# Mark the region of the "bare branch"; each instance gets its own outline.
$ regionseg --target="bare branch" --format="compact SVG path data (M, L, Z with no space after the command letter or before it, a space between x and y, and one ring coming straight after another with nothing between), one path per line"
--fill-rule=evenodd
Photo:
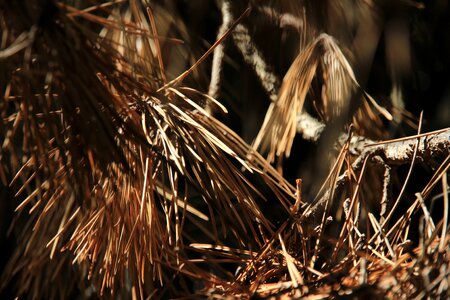
M389 195L390 191L391 179L391 168L388 164L384 164L385 172L384 170L383 183L383 190L381 204L380 221L384 221L387 210Z
M216 99L219 95L219 93L221 78L221 74L223 62L225 54L225 46L223 42L215 48L213 58L211 75L211 79L209 88L208 95ZM223 1L221 9L222 15L222 24L218 32L217 36L217 40L219 40L231 26L233 19L231 12L230 5L229 1Z
M362 165L361 163L368 157L377 157L372 162L393 165L400 165L409 163L413 160L415 146L418 145L417 150L417 157L424 160L441 156L449 153L450 149L450 127L443 131L438 131L438 133L431 133L424 135L417 144L417 137L412 137L409 139L390 143L376 144L372 141L363 137L357 136L352 137L350 141L350 153L358 156L352 166L355 172L359 171ZM322 209L329 200L331 194L329 190L316 202L311 204L311 206L303 216L302 219L309 219L322 211ZM344 186L348 177L347 170L343 174L338 177L334 194L339 194L340 189ZM345 140L344 134L339 140Z
M253 67L263 87L266 91L270 97L271 101L276 101L278 97L278 92L280 85L280 81L277 75L273 71L270 65L267 64L261 52L253 41L246 26L242 24L238 24L236 28L232 35L235 44L242 54L245 61Z
M309 140L315 142L319 139L324 130L326 125L313 117L305 111L302 111L297 117L297 133L301 134L305 140Z
M272 8L273 7L263 6L258 9L261 13L268 17L271 21L278 24L282 28L287 28L289 27L295 29L299 32L301 31L304 25L303 20L292 14L279 12Z

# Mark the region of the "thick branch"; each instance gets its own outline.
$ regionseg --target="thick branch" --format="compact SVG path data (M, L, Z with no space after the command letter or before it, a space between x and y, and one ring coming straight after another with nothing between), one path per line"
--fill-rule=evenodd
M418 146L417 157L421 158L424 160L431 159L445 155L449 155L450 151L450 128L435 132L421 135L417 137L406 138L398 141L375 143L369 139L357 136L351 138L349 150L351 154L358 156L352 166L353 170L357 172L361 169L362 163L367 157L378 157L372 162L393 165L400 165L412 162L415 146L419 137L420 139ZM307 209L302 217L303 221L314 217L318 212L320 213L325 204L330 200L330 191L327 191L319 200L314 203ZM348 177L347 170L338 177L334 193L336 196L345 184ZM344 140L344 136L339 140Z

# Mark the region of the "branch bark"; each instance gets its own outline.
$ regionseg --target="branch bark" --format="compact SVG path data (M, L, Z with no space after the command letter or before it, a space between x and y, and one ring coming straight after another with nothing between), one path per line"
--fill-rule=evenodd
M419 138L418 146L417 157L423 160L434 159L440 156L446 156L450 155L450 127L446 129L405 138L390 142L389 141L377 143L369 139L359 136L355 136L350 139L349 153L358 157L351 166L355 172L360 171L363 161L367 158L375 158L370 161L376 163L380 163L384 166L407 164L411 162L417 141ZM331 191L327 191L323 196L304 210L305 212L301 218L302 222L314 218L317 214L322 212L322 209L330 199ZM337 179L334 195L338 194L345 185L348 177L347 170ZM340 141L345 140L345 135L341 135Z

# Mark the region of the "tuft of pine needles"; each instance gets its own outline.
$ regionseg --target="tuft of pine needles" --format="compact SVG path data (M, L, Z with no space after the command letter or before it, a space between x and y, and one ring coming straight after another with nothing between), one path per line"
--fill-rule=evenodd
M3 284L15 281L17 295L28 295L33 298L69 296L76 282L82 286L86 278L98 294L111 293L136 294L143 298L168 285L178 273L213 281L215 276L192 262L185 245L195 240L223 245L226 239L237 247L256 248L263 243L264 236L273 232L273 225L263 214L259 206L265 197L257 185L265 185L288 211L294 190L263 158L227 127L209 115L198 103L206 100L225 109L213 99L191 88L165 84L167 79L157 27L150 6L132 0L124 6L121 1L82 9L63 3L47 1L37 6L21 3L4 3L3 19L15 21L2 23L3 38L2 54L8 73L2 105L3 131L5 138L2 142L2 177L11 187L17 187L16 198L21 199L16 210L22 216L14 227L20 237L16 249L3 274ZM73 285L63 286L65 277ZM100 24L101 31L94 30Z
M297 132L297 120L303 109L307 96L312 93L312 104L315 108L323 123L331 123L347 117L349 113L359 109L354 118L357 131L367 121L363 119L369 117L373 122L370 129L376 130L382 126L379 116L373 112L374 108L388 119L392 119L391 114L366 93L362 91L355 77L352 67L342 52L335 39L324 33L313 39L303 50L302 48L286 74L279 92L279 98L270 105L260 130L253 144L258 149L263 153L268 152L268 161L274 161L275 157L289 157L294 139ZM314 90L314 80L319 82L320 88Z
M290 216L260 250L252 255L231 284L231 288L216 288L211 294L216 295L232 295L246 298L251 297L290 299L291 298L319 299L349 297L354 298L368 297L376 299L392 298L399 299L446 298L450 295L449 283L450 275L450 240L448 234L448 186L447 173L450 166L448 154L427 184L415 194L415 198L405 206L390 205L388 211L389 216L397 216L390 221L380 209L374 210L362 191L365 185L371 185L366 173L369 167L368 158L364 160L362 167L358 170L344 163L348 149L345 144L324 187L327 201L320 213L312 220L308 214L314 203L301 206L301 210L292 210ZM329 195L330 191L336 191L336 181L339 170L343 170L347 183L351 188L336 195ZM430 212L429 207L436 205L436 201L442 202L444 208L440 214ZM443 192L437 197L429 199L430 192L440 188ZM301 201L301 183L297 188L297 198Z

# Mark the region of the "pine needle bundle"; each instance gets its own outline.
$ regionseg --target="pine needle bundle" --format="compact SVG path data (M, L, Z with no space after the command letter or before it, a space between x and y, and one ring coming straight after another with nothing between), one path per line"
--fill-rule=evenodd
M334 38L324 33L314 39L299 52L285 76L280 90L278 99L269 106L263 123L253 145L263 153L268 153L268 161L274 161L275 157L289 157L294 139L297 132L297 123L298 117L304 109L305 102L308 97L320 118L325 124L332 123L348 123L347 119L355 121L357 132L364 133L371 130L378 132L379 137L383 136L382 124L379 114L383 115L391 121L392 116L386 109L377 104L373 98L362 90L355 77L352 67ZM366 118L370 118L373 123L364 130L364 126L367 122Z
M1 55L8 73L2 85L4 94L1 106L2 124L2 179L17 190L16 197L21 199L16 211L21 215L12 229L17 232L18 245L3 274L3 285L13 282L18 295L51 298L67 297L76 290L139 296L144 298L164 289L176 294L180 290L189 291L189 287L167 285L178 276L217 282L215 273L195 264L186 248L193 240L222 245L225 239L234 241L237 248L252 249L263 243L264 236L273 232L273 226L262 213L259 206L264 198L258 186L262 184L271 190L287 213L294 190L264 159L247 145L232 131L209 115L197 102L214 101L193 89L165 83L166 77L157 30L150 7L132 0L124 6L119 2L82 9L51 1L36 4L3 3L3 42ZM191 238L190 232L202 237Z

